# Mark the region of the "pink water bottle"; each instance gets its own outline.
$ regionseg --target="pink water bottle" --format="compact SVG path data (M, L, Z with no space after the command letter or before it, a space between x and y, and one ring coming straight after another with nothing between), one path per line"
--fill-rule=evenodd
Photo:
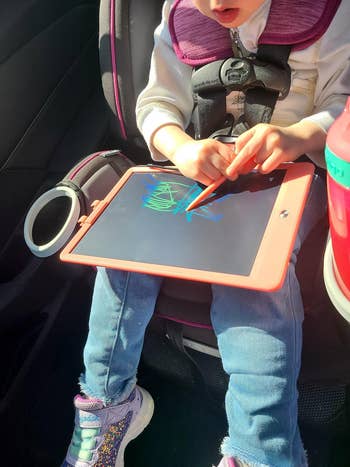
M331 127L328 133L325 152L328 175L327 176L330 230L333 254L333 264L335 277L339 287L345 296L350 300L350 98L349 96L344 110Z

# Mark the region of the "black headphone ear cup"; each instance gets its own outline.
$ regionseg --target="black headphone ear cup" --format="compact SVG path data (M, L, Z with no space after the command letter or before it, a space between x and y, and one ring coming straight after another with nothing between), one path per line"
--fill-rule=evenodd
M34 203L29 210L26 216L24 226L24 236L26 244L33 254L39 257L47 257L54 254L66 244L75 230L81 213L81 205L77 194L72 188L64 186L56 186L56 187L42 194Z

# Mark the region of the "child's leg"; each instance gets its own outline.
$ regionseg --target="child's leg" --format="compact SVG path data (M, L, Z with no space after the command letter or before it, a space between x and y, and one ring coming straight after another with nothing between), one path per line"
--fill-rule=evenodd
M313 184L285 282L281 290L271 293L219 286L213 286L212 322L216 333L224 368L230 377L228 390L226 396L226 407L229 429L228 437L224 440L222 448L223 454L241 459L253 466L286 467L301 467L307 464L297 424L297 381L300 365L302 337L303 306L294 267L297 253L303 240L309 231L325 211L326 201L326 192L319 180Z
M74 401L75 409L75 427L65 460L61 467L92 467L112 465L116 467L124 467L124 451L128 443L142 432L149 422L153 413L153 399L147 391L135 385L137 368L139 361L146 327L153 313L162 279L157 277L106 269L99 269L97 274L90 316L90 328L84 351L85 374L81 378L81 388L88 398L77 396Z
M130 393L136 382L136 374L142 349L145 329L153 313L162 278L153 276L101 268L97 273L90 316L88 336L84 351L85 374L81 376L80 384L83 392L88 395L99 399L106 403L114 403L124 400Z
M297 391L296 384L299 371L302 336L301 331L303 309L293 266L291 264L284 287L279 291L272 293L257 292L245 289L213 286L212 320L217 337L224 368L230 377L228 390L226 396L226 407L229 429L229 435L223 444L223 454L247 461L253 465L262 465L272 467L302 467L305 463L297 425Z

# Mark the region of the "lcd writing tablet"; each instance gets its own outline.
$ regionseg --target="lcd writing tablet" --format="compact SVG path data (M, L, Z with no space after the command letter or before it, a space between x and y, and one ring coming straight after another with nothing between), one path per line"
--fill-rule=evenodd
M86 220L81 229L61 254L61 260L117 268L153 274L267 290L274 290L282 285L313 171L312 163L288 164L268 175L253 173L242 176L235 182L226 182L196 209L186 212L186 207L201 191L204 187L172 170L144 167L130 169L106 198Z

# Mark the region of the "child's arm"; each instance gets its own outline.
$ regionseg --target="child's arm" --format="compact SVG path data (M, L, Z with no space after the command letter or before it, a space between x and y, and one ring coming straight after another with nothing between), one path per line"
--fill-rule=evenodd
M195 140L187 134L179 126L171 124L166 124L158 129L153 135L151 143L161 154L174 163L183 175L196 180L206 185L208 185L221 176L226 175L226 171L233 158L233 150L227 145L213 139Z
M191 83L192 67L179 61L174 52L168 26L168 18L172 2L166 1L163 7L162 21L155 31L155 42L151 60L151 64L148 84L138 97L136 109L137 124L150 150L153 159L157 161L169 160L173 162L184 175L197 180L207 185L224 174L232 159L232 149L220 142L213 140L206 140L196 141L184 132L189 123L194 104Z
M271 172L280 162L296 160L301 154L306 154L319 165L325 167L324 158L324 148L327 131L337 117L343 110L347 97L350 93L350 31L348 21L350 13L350 2L341 2L337 12L330 26L318 43L310 47L309 62L315 64L317 75L317 81L313 96L313 107L311 115L307 115L299 122L287 127L283 127L271 125L258 125L241 136L236 143L237 157L228 170L228 176L235 178L242 170L243 161L256 159L260 164L259 169L263 172ZM295 52L293 64L300 74L306 51ZM292 110L298 101L291 99L289 106Z
M245 172L244 168L249 161L253 160L258 166L259 171L263 173L268 173L275 169L283 162L287 162L294 161L303 154L313 152L322 151L325 145L326 139L326 132L318 125L311 121L304 120L288 127L284 127L268 124L258 124L241 135L236 142L236 157L227 169L227 176L233 180L241 173Z

